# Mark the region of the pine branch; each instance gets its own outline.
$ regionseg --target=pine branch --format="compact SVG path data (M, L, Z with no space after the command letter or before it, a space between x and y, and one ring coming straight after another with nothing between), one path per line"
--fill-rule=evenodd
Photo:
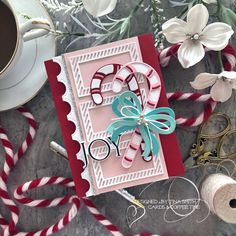
M160 50L163 46L164 36L161 34L160 33L162 30L162 25L166 20L166 19L163 15L163 10L161 7L161 1L159 0L149 0L149 2L148 6L144 11L150 13L151 21L154 30L153 35L154 33L155 46L156 48L160 48Z
M69 0L67 4L63 3L61 3L57 0L40 0L41 2L49 11L50 12L54 14L58 12L62 12L64 14L76 14L80 12L83 8L83 5L81 0Z

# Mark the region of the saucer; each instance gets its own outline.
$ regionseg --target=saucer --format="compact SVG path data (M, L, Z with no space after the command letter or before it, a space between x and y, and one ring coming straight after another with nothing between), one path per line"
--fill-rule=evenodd
M21 55L18 61L9 74L4 78L0 80L0 111L12 109L24 104L36 96L39 91L43 86L47 80L46 72L44 65L44 61L48 60L55 56L56 47L55 40L55 36L49 33L49 35L29 41L24 43ZM22 15L26 15L32 18L39 17L45 18L49 20L52 29L54 29L52 21L48 13L39 0L30 0L30 5L28 0L9 0L15 10L19 16L20 23L27 21Z

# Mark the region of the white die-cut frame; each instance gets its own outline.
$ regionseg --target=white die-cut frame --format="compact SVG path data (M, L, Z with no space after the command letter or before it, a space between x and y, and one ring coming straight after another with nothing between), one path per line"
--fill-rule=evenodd
M97 132L94 131L92 124L93 124L90 115L90 111L94 109L98 109L103 106L109 106L111 107L113 102L116 97L116 94L112 95L114 96L105 96L102 104L98 106L91 100L91 101L84 102L79 104L80 114L83 114L83 116L81 116L82 121L84 125L83 124L84 130L84 140L86 137L87 142L90 142L96 139L102 138L106 138L108 135L107 131L105 130ZM145 89L141 89L141 93L144 104L146 101L147 96L145 90Z
M112 177L106 178L104 177L102 169L101 162L90 159L90 163L92 163L95 180L98 189L104 188L118 184L124 183L128 181L132 181L149 177L160 175L164 173L163 165L158 154L158 158L153 158L153 167L151 168L120 175ZM82 115L83 113L82 121L84 125L84 132L86 136L86 139L88 142L99 138L106 138L108 135L106 131L94 132L90 116L90 110L97 109L101 106L111 106L116 96L108 96L103 99L103 104L98 106L92 101L80 103L79 108ZM102 146L103 147L91 148L95 156L98 152L101 154L105 154L107 150L106 147ZM120 142L119 149L123 150L128 147L129 140L125 140ZM146 95L145 89L141 89L142 98L145 104L147 97L147 93Z
M97 52L86 53L79 56L71 57L69 59L76 88L77 96L80 97L90 96L90 86L85 87L81 76L80 65L87 62L102 59L108 57L117 55L129 52L132 61L142 61L138 53L138 46L136 42L132 42L118 46L114 46L110 48L105 49L96 51ZM145 170L136 171L132 173L124 174L117 176L106 178L104 178L101 165L101 162L89 159L90 165L92 162L92 167L94 171L95 175L94 182L91 178L89 171L90 168L86 168L82 173L82 177L86 179L90 182L90 187L86 195L87 196L95 195L94 188L95 181L98 189L99 189L127 182L145 178L152 177L159 175L164 174L164 170L162 162L159 157L153 159L154 164L153 167ZM68 117L68 119L70 115L70 121L74 120L77 115L75 111L77 109L74 104L72 106L72 101L68 102L73 98L69 96L71 98L66 100L73 108ZM103 84L101 88L102 92L107 92L112 90L112 82L108 82ZM72 135L74 140L81 141L82 136L78 135L78 127L76 127L76 132ZM138 75L137 78L139 84L145 83L144 82L143 76ZM120 143L122 149L128 146L128 141ZM77 159L83 160L81 152L77 154ZM76 137L74 136L80 136L80 138ZM72 114L74 114L72 118ZM68 91L65 92L68 93Z
M121 44L123 45L109 47L105 49L100 50L79 55L80 56L71 57L70 59L70 63L74 80L78 97L84 97L90 95L90 86L85 87L87 86L84 85L81 73L80 66L82 64L91 61L99 60L104 58L118 55L126 53L129 53L132 62L133 61L142 61L138 52L137 42L131 42L133 43ZM105 82L101 87L102 92L107 92L112 90L112 81L108 82ZM142 76L138 76L137 79L139 84L144 83L144 80Z
M154 158L153 157L152 163L153 161L153 167L151 168L146 169L127 173L107 178L104 177L101 165L102 164L98 161L93 160L89 163L92 163L95 180L97 188L100 189L120 184L150 177L152 177L164 174L164 169L160 158L160 154L158 154L158 156ZM124 144L128 146L128 142Z

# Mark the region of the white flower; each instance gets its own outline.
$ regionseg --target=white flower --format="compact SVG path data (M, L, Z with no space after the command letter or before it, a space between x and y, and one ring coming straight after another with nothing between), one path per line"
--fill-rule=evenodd
M202 1L208 4L215 3L217 3L217 0L204 0Z
M219 22L207 25L209 14L207 8L202 4L197 4L188 11L187 18L187 22L177 18L173 18L169 20L162 25L163 34L164 34L168 42L175 44L176 43L182 43L178 51L178 58L183 67L187 68L194 65L200 61L201 61L205 54L204 46L211 50L219 51L225 48L230 38L234 32L231 26L227 24Z
M82 0L84 7L89 13L95 17L100 17L105 15L108 14L113 11L116 6L117 2L117 0Z
M221 72L223 73L217 74L202 73L197 76L193 82L190 82L191 86L195 89L199 90L200 89L204 89L208 87L212 86L210 94L213 99L218 102L224 102L228 100L231 97L232 93L232 89L236 89L236 72L232 71L231 72L225 71Z

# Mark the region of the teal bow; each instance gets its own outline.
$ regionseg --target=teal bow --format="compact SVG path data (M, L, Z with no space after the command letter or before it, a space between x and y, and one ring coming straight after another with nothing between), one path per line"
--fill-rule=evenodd
M125 132L135 130L137 127L145 144L145 148L142 154L146 159L152 151L154 156L158 156L159 148L159 142L155 134L170 134L174 131L176 127L175 114L173 110L167 107L162 107L158 108L148 111L143 110L139 98L132 92L128 91L123 93L118 97L114 101L112 105L112 109L115 114L119 117L107 128L107 132L111 134L112 141L116 142L119 136Z

